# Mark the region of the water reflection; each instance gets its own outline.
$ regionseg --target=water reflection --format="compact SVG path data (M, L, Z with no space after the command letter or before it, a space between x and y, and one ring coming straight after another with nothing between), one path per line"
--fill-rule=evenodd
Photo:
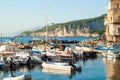
M106 70L106 74L107 80L120 80L120 60L116 59L108 58L103 58L104 64L105 62Z
M52 69L44 69L43 67L42 71L43 73L47 73L56 74L66 74L71 75L72 72L64 70L60 70Z
M106 78L105 70L104 70L105 68L102 60L100 59L102 58L93 58L95 59L90 59L80 60L75 63L79 66L82 66L82 71L76 71L69 73L64 71L54 70L46 70L42 69L40 65L36 65L32 67L29 68L28 66L22 66L18 68L15 72L16 76L19 75L27 74L31 74L33 79L31 80L105 80ZM9 73L9 69L8 71L0 71L0 78L8 77ZM0 80L2 80L1 78ZM106 62L105 63L106 65Z
M80 61L80 65L83 66L86 64L89 64L88 66L90 66L90 64L92 64L93 61L98 59L100 57L89 58L85 57L87 58L83 58L78 61L79 63Z
M40 65L30 66L23 65L25 66L21 66L18 70L15 71L18 72L16 71L20 71L24 73L32 71L36 71L42 68L41 67Z
M68 75L69 78L72 78L72 75L76 74L75 73L75 71L71 71L70 73L70 71L62 70L48 69L44 69L43 67L42 71L43 73L50 74L57 74Z
M15 74L15 76L20 75L28 74L32 74L32 72L34 72L38 70L40 70L41 66L39 65L34 66L30 67L25 65L23 66L21 66L15 70L13 74ZM11 74L10 70L8 69L6 70L0 70L0 80L2 80L2 78L7 77Z

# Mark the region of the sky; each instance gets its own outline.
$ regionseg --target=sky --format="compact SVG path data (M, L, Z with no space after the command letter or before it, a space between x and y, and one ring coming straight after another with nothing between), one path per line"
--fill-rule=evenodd
M33 28L39 26L43 27L44 25L54 23L59 23L68 22L70 21L83 19L96 17L106 13L107 9L107 5L109 0L0 0L0 34L1 32L3 36L7 36L12 34L15 33L19 33L20 31L29 30L31 28Z

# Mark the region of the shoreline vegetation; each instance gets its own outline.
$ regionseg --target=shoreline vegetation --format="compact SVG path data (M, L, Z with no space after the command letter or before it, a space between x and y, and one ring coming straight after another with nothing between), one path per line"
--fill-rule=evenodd
M47 33L48 31L48 36L51 37L55 37L55 36L59 37L74 36L87 36L85 37L92 36L96 36L103 35L105 31L104 21L104 17L105 15L105 14L98 17L85 19L81 20L77 20L69 22L63 23L52 23L52 24L47 26L48 30ZM44 26L45 27L36 30L30 31L25 31L21 33L18 35L16 36L42 36L42 37L46 36L46 27Z

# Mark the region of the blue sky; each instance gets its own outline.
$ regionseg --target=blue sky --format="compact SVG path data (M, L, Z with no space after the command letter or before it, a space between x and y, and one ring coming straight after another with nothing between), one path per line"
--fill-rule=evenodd
M31 28L39 26L44 26L47 22L48 21L48 24L55 23L59 23L66 22L70 21L77 20L99 16L106 13L108 1L110 0L5 0L0 0L0 33L4 34L2 35L10 34L16 32L22 31ZM48 13L48 20L46 16ZM47 10L48 7L48 12L46 12ZM48 1L48 5L47 2L47 1Z

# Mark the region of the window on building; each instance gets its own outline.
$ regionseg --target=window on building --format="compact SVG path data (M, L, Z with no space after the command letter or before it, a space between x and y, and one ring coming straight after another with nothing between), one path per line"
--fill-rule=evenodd
M120 28L118 28L119 36L120 34Z
M117 4L117 8L119 8L119 4Z
M112 18L111 16L111 20L112 22Z
M118 16L118 20L120 21L120 16Z

